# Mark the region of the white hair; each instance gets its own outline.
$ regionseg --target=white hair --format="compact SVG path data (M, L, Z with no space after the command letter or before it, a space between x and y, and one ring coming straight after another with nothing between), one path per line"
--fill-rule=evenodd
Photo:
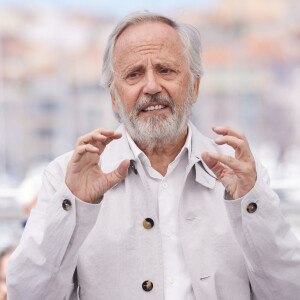
M113 54L116 41L123 31L129 26L145 22L161 22L170 26L176 30L183 44L185 51L184 53L187 59L190 72L192 76L192 80L200 78L203 73L203 70L201 56L201 48L200 35L197 29L189 24L179 23L169 18L162 15L146 11L138 12L130 14L121 20L116 26L110 35L107 43L103 58L102 73L101 82L103 86L107 87L111 90L113 89L114 69L114 65Z

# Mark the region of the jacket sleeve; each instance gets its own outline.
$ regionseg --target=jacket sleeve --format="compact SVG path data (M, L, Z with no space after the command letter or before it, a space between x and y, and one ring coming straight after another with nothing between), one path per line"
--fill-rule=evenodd
M258 178L256 184L252 190L241 199L233 200L225 200L225 203L234 234L243 252L245 259L253 294L253 299L276 300L300 300L300 243L292 232L290 227L285 220L279 208L279 199L276 193L272 191L268 184L268 176L266 171L261 165L257 164Z
M76 198L70 191L65 184L65 168L60 165L59 160L51 163L45 171L43 177L43 181L36 208L32 210L19 245L9 260L7 274L8 296L10 300L18 300L22 299L29 300L54 299L58 300L63 299L77 299L76 282L73 278L76 267L79 249L85 239L95 224L101 204L88 204ZM64 209L62 204L65 199L70 201L68 207Z

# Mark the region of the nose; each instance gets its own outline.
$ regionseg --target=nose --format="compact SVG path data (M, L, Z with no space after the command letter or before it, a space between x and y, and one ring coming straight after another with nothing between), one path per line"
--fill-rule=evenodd
M151 70L146 73L145 79L146 81L143 90L144 94L148 94L153 95L158 93L162 91L162 88L159 82L159 80L153 71Z

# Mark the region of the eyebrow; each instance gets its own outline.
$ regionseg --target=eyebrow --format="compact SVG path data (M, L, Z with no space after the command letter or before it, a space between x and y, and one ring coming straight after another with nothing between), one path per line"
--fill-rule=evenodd
M132 65L126 68L120 72L121 76L124 77L128 74L138 71L144 71L145 69L145 65L141 64L137 64L139 65ZM154 68L157 70L161 69L168 68L172 69L176 71L180 71L178 69L180 65L179 63L175 62L169 63L171 62L166 62L162 63L158 63L154 65Z
M178 69L180 65L180 64L176 62L168 63L170 62L166 62L164 63L159 63L155 65L155 69L163 69L168 68L178 71Z
M133 65L128 67L121 71L121 74L125 74L126 75L136 71L141 71L145 70L145 66L141 64L139 65Z

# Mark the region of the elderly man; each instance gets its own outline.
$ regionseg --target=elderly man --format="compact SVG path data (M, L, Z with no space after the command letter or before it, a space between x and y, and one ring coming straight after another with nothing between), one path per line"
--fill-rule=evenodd
M123 124L116 132L101 128L78 139L74 152L63 155L50 164L44 173L43 185L36 208L32 211L21 242L10 261L8 279L10 300L24 299L37 300L47 299L162 300L199 300L300 299L300 247L278 209L279 198L268 188L266 171L254 159L244 135L229 127L212 127L219 136L215 142L201 135L189 121L192 106L197 98L201 73L200 42L197 32L190 26L176 23L168 18L148 12L130 14L118 24L110 36L103 64L103 82L110 89L113 108Z

